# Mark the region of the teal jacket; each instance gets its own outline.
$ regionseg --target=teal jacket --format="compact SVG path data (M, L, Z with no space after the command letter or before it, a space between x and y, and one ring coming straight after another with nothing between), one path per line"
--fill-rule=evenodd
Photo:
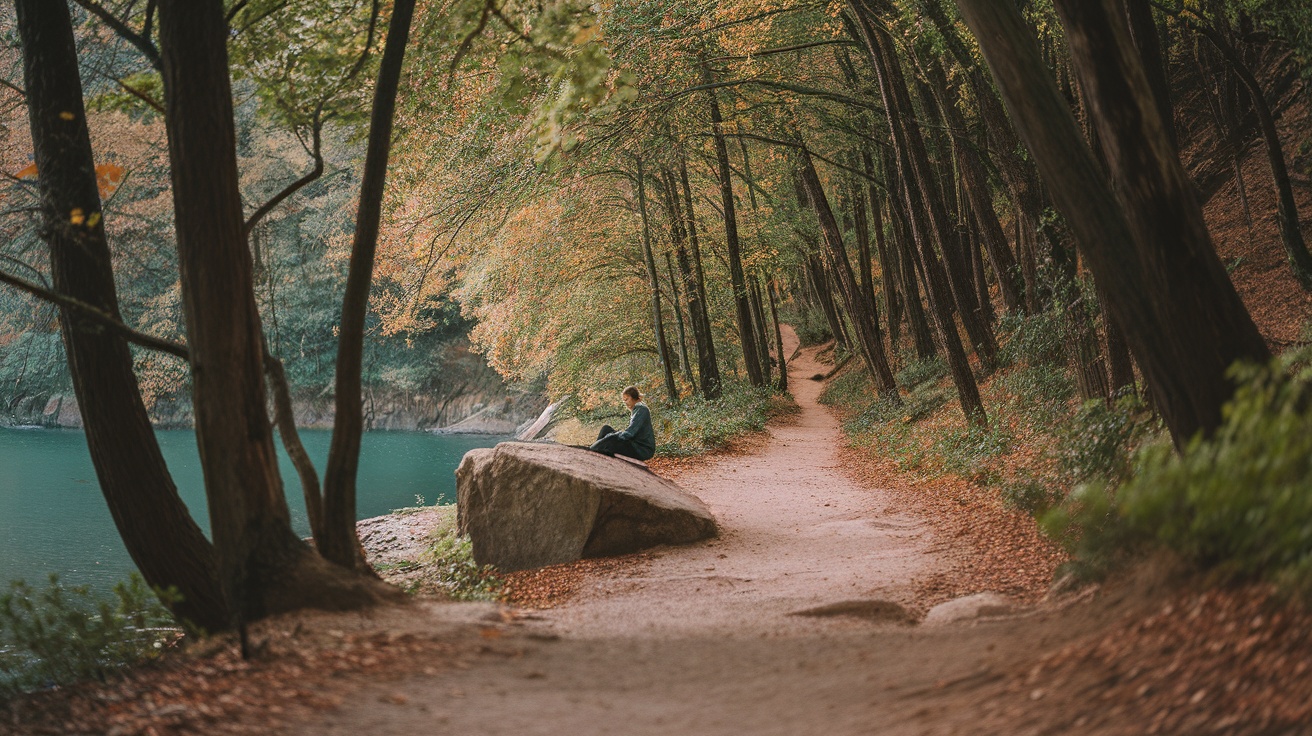
M645 403L639 402L633 407L628 428L616 434L622 439L629 441L637 452L642 460L650 459L655 453L656 442L649 409Z

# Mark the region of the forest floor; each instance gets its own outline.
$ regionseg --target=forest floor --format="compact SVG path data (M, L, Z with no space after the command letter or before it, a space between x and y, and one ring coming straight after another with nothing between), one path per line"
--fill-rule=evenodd
M213 734L746 734L1307 733L1312 699L1312 620L1264 588L1208 589L1158 563L1113 586L1048 595L1048 585L1063 556L1035 531L1033 523L966 485L921 486L846 446L836 416L818 403L824 366L809 347L790 366L790 384L800 410L727 453L688 463L655 464L709 504L721 525L721 536L703 543L606 560L593 560L510 576L508 604L453 603L420 598L411 605L356 614L311 613L264 622L252 632L256 656L242 661L231 639L215 639L115 680L20 698L0 708L0 733ZM924 613L941 602L984 590L1005 594L1011 601L944 624L923 621ZM402 537L423 539L423 515L396 517Z

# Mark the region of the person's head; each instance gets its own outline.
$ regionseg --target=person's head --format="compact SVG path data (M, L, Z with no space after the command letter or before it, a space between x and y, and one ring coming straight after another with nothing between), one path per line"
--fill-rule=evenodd
M622 398L626 406L631 410L632 410L635 405L641 401L641 396L638 389L634 386L631 385L622 390Z

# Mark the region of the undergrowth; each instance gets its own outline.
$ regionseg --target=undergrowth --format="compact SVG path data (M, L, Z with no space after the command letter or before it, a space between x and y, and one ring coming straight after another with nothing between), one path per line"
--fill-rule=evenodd
M689 456L723 447L736 436L762 430L770 418L793 411L795 405L789 396L735 382L726 384L719 399L709 401L699 396L688 397L676 406L653 407L653 421L657 439L657 454L669 456Z
M499 599L503 586L502 579L491 566L481 566L474 560L470 537L458 533L456 506L438 506L443 512L430 533L428 546L423 555L422 561L429 570L427 580L452 599L465 601L474 600L490 601Z
M165 606L139 575L134 574L125 582L117 583L110 596L98 595L85 586L66 586L52 573L45 588L37 589L20 580L11 582L7 593L0 597L0 698L43 687L52 687L92 678L104 680L123 668L158 656L162 650L180 639L184 633Z

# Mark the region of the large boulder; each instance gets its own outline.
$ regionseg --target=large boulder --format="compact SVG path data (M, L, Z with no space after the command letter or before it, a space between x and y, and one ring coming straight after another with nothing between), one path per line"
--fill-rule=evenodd
M561 444L506 442L493 448L468 451L457 470L458 522L461 532L470 535L475 561L509 571L538 567L590 557L623 554L661 544L685 544L716 535L716 522L703 502L637 464Z

